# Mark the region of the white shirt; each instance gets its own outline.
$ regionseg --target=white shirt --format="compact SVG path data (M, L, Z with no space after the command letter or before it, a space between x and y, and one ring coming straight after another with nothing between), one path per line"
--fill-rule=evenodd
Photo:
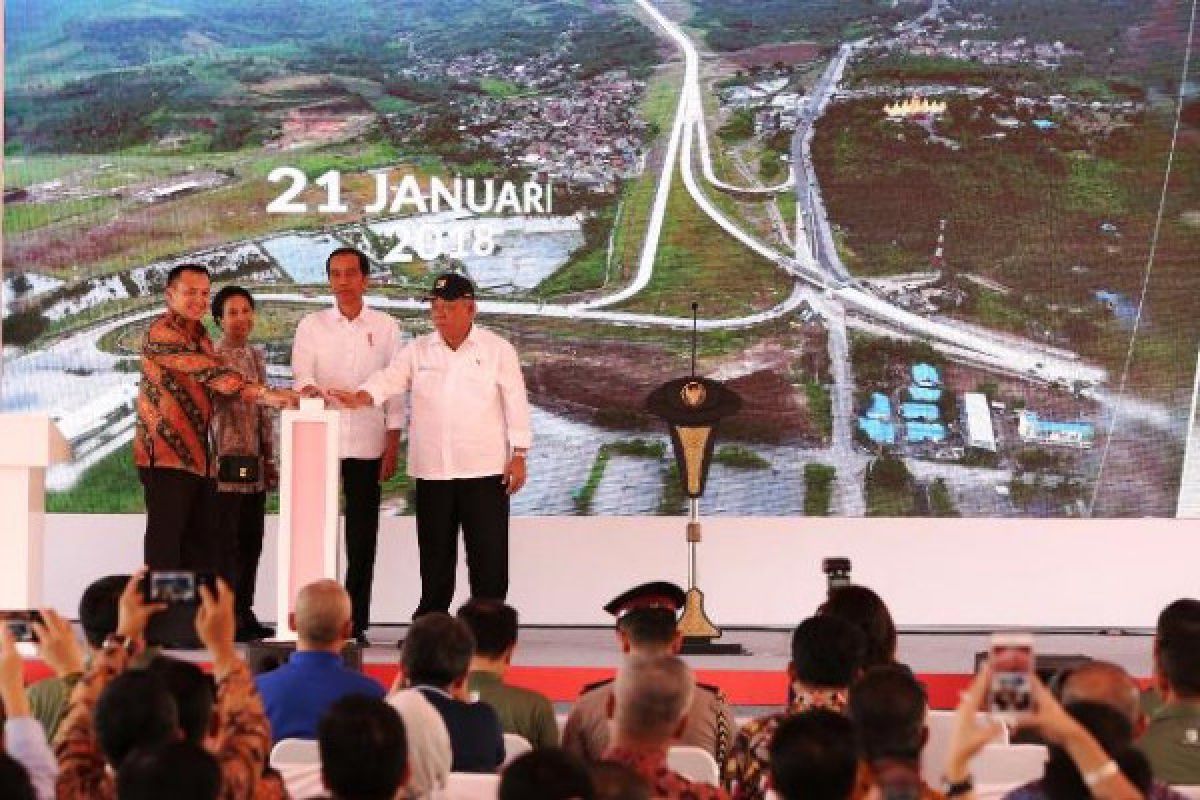
M386 369L371 376L358 388L371 394L376 406L405 394L410 394L408 437L408 473L415 478L431 480L465 479L503 474L512 448L529 448L531 440L530 412L523 378L515 349L503 338L475 324L457 351L450 348L437 331L412 339Z
M22 765L28 774L38 800L52 800L55 796L55 784L59 771L55 756L47 741L43 727L35 718L27 717L7 718L4 724L5 749L9 756Z
M401 350L401 334L396 321L387 314L364 306L355 319L348 319L335 307L305 316L297 326L292 349L293 386L297 389L310 385L326 389L353 389L375 372L387 366ZM375 459L382 455L386 441L386 431L404 427L403 404L397 399L382 407L340 411L340 458Z

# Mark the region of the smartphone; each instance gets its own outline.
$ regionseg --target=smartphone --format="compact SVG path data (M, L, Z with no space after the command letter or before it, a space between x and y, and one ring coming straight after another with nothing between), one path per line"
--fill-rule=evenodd
M1008 721L1014 721L1021 716L1034 711L1033 684L1035 673L1035 656L1033 636L1027 633L996 633L991 637L990 652L991 681L988 691L988 711L992 716Z
M200 586L206 586L215 597L216 587L215 574L210 572L200 572L181 570L172 571L150 571L143 580L142 589L145 600L150 603L165 603L169 605L200 605L200 596L198 590Z
M15 642L37 642L33 624L45 624L41 615L37 610L9 610L0 612L0 618L7 626Z

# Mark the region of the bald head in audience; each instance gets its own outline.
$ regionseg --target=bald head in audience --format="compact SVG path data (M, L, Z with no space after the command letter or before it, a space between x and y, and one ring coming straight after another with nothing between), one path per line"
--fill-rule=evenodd
M1145 730L1146 721L1140 706L1138 686L1133 678L1124 668L1112 663L1101 661L1091 661L1071 671L1062 684L1061 701L1063 705L1081 702L1100 704L1115 709L1128 719L1133 726L1135 738Z
M626 660L617 672L611 704L615 727L615 744L636 749L642 747L666 748L671 740L679 736L685 727L694 689L694 678L688 667L679 657L664 655L660 656L634 656Z
M293 625L298 635L298 651L322 651L340 653L353 630L351 602L348 594L338 582L331 580L320 580L303 587L297 595L295 609L291 616Z

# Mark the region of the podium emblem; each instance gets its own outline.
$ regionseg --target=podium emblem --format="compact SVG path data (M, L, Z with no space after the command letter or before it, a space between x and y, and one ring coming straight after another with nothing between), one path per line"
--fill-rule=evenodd
M703 383L695 380L688 382L681 387L680 392L680 397L685 406L689 408L698 408L703 405L707 397L707 391Z

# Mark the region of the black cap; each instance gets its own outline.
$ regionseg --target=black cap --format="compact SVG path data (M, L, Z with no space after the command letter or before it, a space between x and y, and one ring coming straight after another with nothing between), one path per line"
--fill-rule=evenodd
M458 273L446 272L436 276L430 291L430 297L437 297L447 301L452 301L464 297L475 298L475 287L469 278Z
M638 610L652 608L660 608L667 609L675 613L684 607L687 594L677 585L664 581L654 581L634 587L619 595L603 607L604 611L615 616L618 620L626 614Z

